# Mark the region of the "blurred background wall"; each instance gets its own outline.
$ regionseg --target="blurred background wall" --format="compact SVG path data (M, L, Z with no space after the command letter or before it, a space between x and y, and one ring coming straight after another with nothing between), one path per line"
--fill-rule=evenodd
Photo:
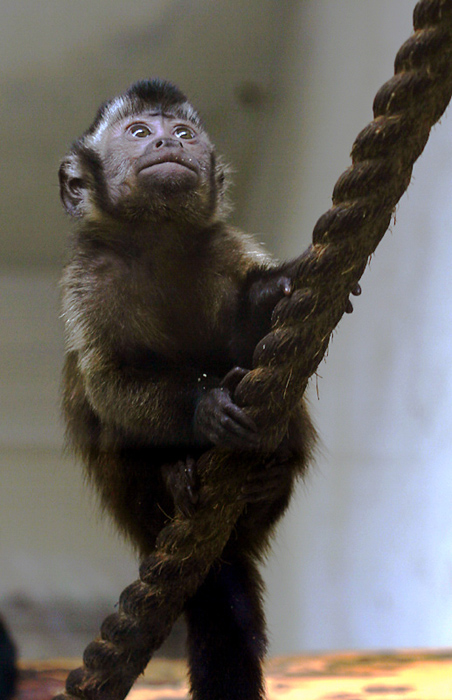
M134 556L96 512L94 500L84 487L80 468L64 452L58 400L62 350L57 281L64 260L68 225L59 208L56 170L72 139L88 125L98 104L140 77L159 75L180 84L202 111L213 138L235 169L234 222L259 235L280 258L298 255L308 244L315 221L329 206L334 181L349 164L349 152L356 134L371 118L373 94L391 74L395 52L410 33L414 0L239 0L127 0L2 0L0 7L0 147L2 167L0 203L0 604L25 656L78 654L137 571ZM449 111L434 132L392 226L362 279L363 295L354 302L355 313L343 319L309 394L322 442L317 461L281 527L265 572L268 588L267 604L272 654L331 649L452 645L452 394L451 239L452 131Z

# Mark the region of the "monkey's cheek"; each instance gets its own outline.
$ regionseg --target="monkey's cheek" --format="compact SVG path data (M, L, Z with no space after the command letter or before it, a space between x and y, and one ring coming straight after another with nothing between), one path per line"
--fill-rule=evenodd
M181 164L172 162L166 162L155 164L140 171L138 175L138 180L148 188L157 188L162 191L170 193L191 190L197 188L199 181L199 176L197 172Z

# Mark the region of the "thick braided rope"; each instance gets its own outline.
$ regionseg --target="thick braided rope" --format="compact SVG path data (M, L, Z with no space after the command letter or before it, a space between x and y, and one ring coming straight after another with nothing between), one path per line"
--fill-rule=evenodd
M290 411L289 396L296 400L323 357L331 334L345 310L351 293L361 276L369 259L388 227L395 207L410 181L413 164L425 147L431 127L442 115L450 100L452 89L452 0L424 0L417 5L414 14L415 33L402 47L396 56L394 77L379 90L374 101L374 120L358 135L352 150L352 165L337 181L333 194L333 207L318 220L313 233L313 244L299 260L297 276L297 291L289 298L282 301L275 310L275 330L256 347L255 358L256 369L243 379L234 398L242 405L257 407L253 412L264 425L272 420L269 398L275 395L279 399L281 385L285 388L285 408Z
M275 308L273 331L256 347L254 368L237 387L235 399L249 411L266 431L269 451L275 447L286 428L289 417L326 351L331 334L346 309L349 297L363 273L369 259L388 227L395 207L410 181L413 164L425 147L431 127L441 117L452 95L452 0L420 0L414 12L414 34L401 48L395 61L395 76L380 89L374 101L374 119L358 136L352 151L353 164L339 179L333 192L333 207L319 219L313 234L313 244L296 262L296 291ZM257 460L251 457L234 455L215 449L202 456L198 469L203 481L204 502L192 519L178 517L161 532L156 551L141 566L140 579L125 589L120 598L119 610L103 622L100 639L90 644L85 651L83 666L70 674L66 684L66 693L58 698L78 697L105 700L122 700L155 651L165 639L187 600L197 589L215 559L219 557L241 512L237 497L246 474Z

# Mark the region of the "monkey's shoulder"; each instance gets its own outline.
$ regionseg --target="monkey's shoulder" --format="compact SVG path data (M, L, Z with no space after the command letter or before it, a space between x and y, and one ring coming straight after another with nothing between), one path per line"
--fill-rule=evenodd
M258 242L256 238L251 234L246 233L239 229L231 226L224 226L218 229L216 236L212 237L211 245L212 257L219 261L219 264L224 265L233 272L244 275L251 269L257 267L265 267L270 265L274 262L271 256L265 248L263 243Z
M62 293L62 314L66 330L67 349L80 350L98 345L107 350L116 347L121 339L126 343L138 342L142 343L144 338L158 338L162 333L157 315L153 309L152 296L155 292L150 279L114 252L103 251L90 255L75 255L66 267L61 281Z

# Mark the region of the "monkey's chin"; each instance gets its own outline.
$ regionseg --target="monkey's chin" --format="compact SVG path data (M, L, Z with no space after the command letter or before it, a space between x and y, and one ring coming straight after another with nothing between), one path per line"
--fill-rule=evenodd
M199 178L198 172L182 164L174 162L163 162L154 164L141 170L138 175L139 180L148 188L156 188L163 192L170 193L176 193L194 189L198 186Z

